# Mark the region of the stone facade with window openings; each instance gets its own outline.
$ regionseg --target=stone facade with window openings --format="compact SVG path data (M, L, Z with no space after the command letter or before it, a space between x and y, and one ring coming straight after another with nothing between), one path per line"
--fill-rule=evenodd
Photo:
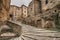
M56 7L59 3L60 1L58 0L53 0L55 1L51 0L32 0L29 5L27 8L25 5L22 5L21 7L21 11L19 12L17 13L15 10L14 14L16 12L18 15L20 13L21 14L18 18L19 20L20 16L21 16L22 20L24 17L24 21L28 22L28 23L33 24L36 26L43 27L47 27L48 28L57 26L56 25L56 21L60 21L55 18L54 19L55 15L57 18L57 13L58 13L60 9L57 8L60 6ZM19 11L19 9L17 10ZM16 16L16 15L15 14L15 16ZM27 20L28 20L29 21L27 21ZM39 24L39 25L38 26L38 24ZM49 26L46 26L47 25Z
M32 0L30 3L28 7L28 15L30 19L29 19L31 21L31 24L32 24L32 22L34 21L34 23L35 25L41 24L41 25L39 25L39 27L52 28L56 27L56 21L58 21L56 18L54 18L55 15L57 17L57 13L58 13L58 7L56 7L59 4L60 1L57 0L57 1L56 0L53 1L53 0ZM38 22L38 21L40 21ZM40 23L39 22L40 22Z
M18 20L18 19L21 15L21 8L14 5L10 5L10 20L14 20L14 21ZM11 16L12 16L12 17L11 18Z
M22 18L26 18L27 16L27 6L23 5L20 7L14 6L16 5L11 5L10 8L10 15L12 15L12 17L10 17L10 20L16 20L14 21L21 20Z
M44 24L45 25L45 23L50 24L54 26L50 26L50 27L58 27L59 23L56 22L60 22L58 21L59 17L58 17L59 11L60 10L57 5L60 5L60 3L59 3L60 1L57 0L57 1L56 0L54 1L53 0L49 0L47 5L44 6L46 6L46 9L41 11L43 11L43 15L45 16L43 17L44 21L42 25ZM49 21L52 21L52 23L50 23ZM44 27L49 27L49 26L44 26ZM46 19L47 21L45 21ZM48 21L48 23L47 22ZM59 7L60 7L60 6ZM49 20L48 19L49 19ZM53 23L53 24L52 24Z
M27 11L28 13L27 9L28 7L24 5L21 6L22 10L22 17L25 18L28 16Z

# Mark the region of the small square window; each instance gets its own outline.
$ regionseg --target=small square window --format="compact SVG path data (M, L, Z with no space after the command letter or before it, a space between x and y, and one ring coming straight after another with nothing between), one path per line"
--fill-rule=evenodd
M57 12L57 10L54 11Z

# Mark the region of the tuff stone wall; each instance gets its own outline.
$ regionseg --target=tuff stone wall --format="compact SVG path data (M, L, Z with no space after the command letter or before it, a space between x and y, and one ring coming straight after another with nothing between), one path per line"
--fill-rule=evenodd
M4 21L8 20L9 16L9 10L10 6L9 8L10 4L10 0L0 0L0 24L4 24Z
M60 7L56 5L60 5L58 1L56 3L56 0L55 1L49 0L48 1L47 5L46 2L46 0L37 0L39 1L35 0L32 0L28 7L28 17L24 20L22 21L25 22L27 24L33 25L38 27L49 28L53 28L58 26L55 26L59 24L57 23L59 18L57 18L59 13L58 12L60 9L58 8ZM54 4L55 2L55 6ZM50 4L51 4L51 5L50 6ZM52 5L53 5L53 6L52 7ZM28 21L27 22L27 20L28 20Z
M10 20L17 21L21 20L22 18L26 18L28 16L27 11L27 6L23 5L20 7L14 5L10 5L10 11L9 9L10 15L11 15Z
M10 11L9 9L10 15L10 20L12 20L16 21L18 19L18 15L22 13L18 13L18 12L20 9L19 7L12 5L10 5ZM18 10L18 9L19 9L19 10Z
M27 18L28 14L27 11L28 13L27 9L28 7L24 5L21 6L22 12L21 10L22 14L22 18Z

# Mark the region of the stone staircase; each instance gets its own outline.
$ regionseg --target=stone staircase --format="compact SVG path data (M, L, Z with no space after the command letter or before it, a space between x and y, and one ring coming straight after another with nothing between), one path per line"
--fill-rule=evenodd
M22 38L25 40L60 40L60 32L56 31L46 30L47 29L36 28L28 25L22 24L25 26L22 26L23 33L22 34ZM24 27L25 27L25 28L24 29Z
M15 22L22 26L22 31L23 31L20 37L14 38L9 40L60 40L60 32L56 31L49 30L38 28L36 28L32 26L23 24L19 22Z

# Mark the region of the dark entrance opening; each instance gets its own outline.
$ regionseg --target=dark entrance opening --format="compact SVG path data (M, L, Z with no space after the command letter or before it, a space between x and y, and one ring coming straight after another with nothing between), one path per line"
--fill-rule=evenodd
M46 4L48 4L48 0L46 0Z
M12 13L11 15L10 13L10 17L13 17Z

